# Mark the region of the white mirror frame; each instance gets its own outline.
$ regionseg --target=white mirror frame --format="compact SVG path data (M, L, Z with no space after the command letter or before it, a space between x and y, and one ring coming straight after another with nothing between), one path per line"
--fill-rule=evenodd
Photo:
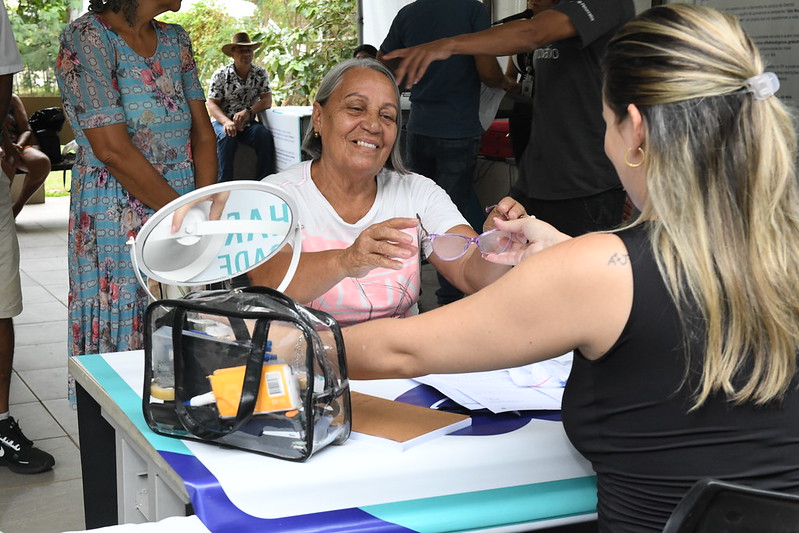
M241 180L214 184L198 189L179 197L155 212L142 227L136 237L132 237L127 241L137 279L152 300L156 300L142 276L142 271L149 277L161 282L179 286L200 285L230 279L225 277L203 280L173 280L164 278L162 274L153 271L144 263L140 263L140 258L144 257L144 249L148 238L156 228L180 208L218 193L240 191L263 191L278 197L288 206L292 222L287 226L282 243L262 259L248 268L235 273L232 277L245 273L271 258L286 244L291 244L293 251L289 267L277 289L281 292L285 291L296 271L301 253L302 227L298 220L296 203L284 190L276 186L258 181ZM184 223L171 240L194 239L204 235L219 235L231 233L259 233L259 221L221 220L219 221L200 221L189 227ZM274 225L261 229L274 231Z

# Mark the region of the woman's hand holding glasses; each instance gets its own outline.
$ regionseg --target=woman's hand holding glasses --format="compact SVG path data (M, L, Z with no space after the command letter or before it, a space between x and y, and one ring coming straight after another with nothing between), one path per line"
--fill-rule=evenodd
M503 220L498 217L494 218L494 224L497 229L512 234L511 243L505 251L498 253L492 253L484 254L484 259L494 263L506 265L516 265L527 257L553 245L570 239L571 237L560 232L551 225L532 216L526 216L512 220Z
M416 232L417 220L413 218L393 218L373 225L364 230L350 246L343 250L340 259L341 267L346 277L360 278L375 268L385 268L395 270L401 269L404 261L416 256L418 248L415 244L412 234ZM411 233L402 230L412 230Z

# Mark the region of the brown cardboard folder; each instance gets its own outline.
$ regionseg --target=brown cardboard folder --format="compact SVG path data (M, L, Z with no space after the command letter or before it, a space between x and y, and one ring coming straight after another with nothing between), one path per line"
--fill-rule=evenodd
M468 415L446 412L385 399L357 392L351 391L352 415L352 438L359 440L368 440L396 446L403 450L471 425L471 419Z

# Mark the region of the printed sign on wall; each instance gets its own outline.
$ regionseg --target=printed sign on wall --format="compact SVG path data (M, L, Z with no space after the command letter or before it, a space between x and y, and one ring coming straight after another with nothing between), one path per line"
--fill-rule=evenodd
M799 0L763 0L759 2L748 0L698 0L696 4L715 8L733 14L739 18L743 26L760 50L766 63L766 69L775 72L779 78L781 87L777 95L785 102L794 106L799 106Z

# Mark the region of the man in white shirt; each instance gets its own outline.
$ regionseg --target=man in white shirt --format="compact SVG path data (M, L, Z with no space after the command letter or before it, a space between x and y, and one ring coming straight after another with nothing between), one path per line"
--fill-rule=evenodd
M19 249L12 210L10 191L10 178L0 170L0 466L8 466L11 471L22 474L31 474L51 470L55 461L51 455L34 447L32 442L24 436L14 418L9 415L9 400L14 348L13 317L22 312L22 298L19 271ZM23 69L22 60L14 38L4 3L0 0L0 117L7 117L11 96L13 75ZM5 131L5 121L0 126L4 157L14 157L15 152Z

